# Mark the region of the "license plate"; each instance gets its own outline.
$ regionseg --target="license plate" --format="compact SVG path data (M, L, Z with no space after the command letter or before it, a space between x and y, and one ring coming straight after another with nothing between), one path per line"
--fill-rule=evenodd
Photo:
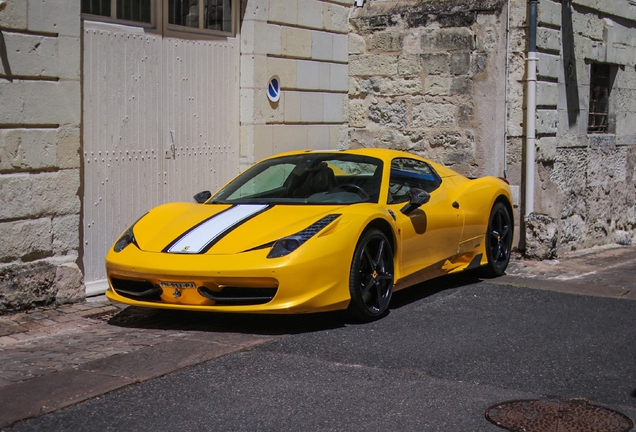
M180 289L189 289L196 288L195 284L191 282L160 282L160 286L163 288Z

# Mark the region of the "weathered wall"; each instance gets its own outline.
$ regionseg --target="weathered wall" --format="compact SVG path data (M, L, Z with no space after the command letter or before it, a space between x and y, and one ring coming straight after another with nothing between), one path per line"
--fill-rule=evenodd
M63 0L48 2L30 0L10 1L0 15L0 312L47 304L76 301L84 296L82 276L76 263L79 247L80 200L78 194L80 186L80 160L79 155L81 110L80 93L80 2Z
M240 110L241 132L241 163L243 168L263 158L279 152L305 148L323 149L334 148L345 139L346 104L348 85L348 59L347 48L348 18L353 0L335 0L331 1L313 0L296 1L280 0L243 0L240 35L241 41L241 89ZM266 92L268 81L274 75L279 76L282 90L280 101L272 103L267 99Z
M352 146L379 146L409 150L442 163L470 176L506 174L513 188L524 186L524 162L528 5L527 1L511 1L509 18L506 1L454 0L413 0L406 2L371 0L352 12L350 42L349 133ZM636 98L636 4L628 0L606 2L594 0L540 0L539 5L536 135L535 186L535 217L526 224L526 242L521 243L530 256L545 258L574 249L615 242L631 244L636 228L635 186ZM590 87L590 69L593 62L613 65L617 71L610 95L610 133L587 134ZM509 71L506 83L506 23L510 26L508 55Z
M539 7L539 25L537 33L537 49L539 53L537 96L537 146L535 195L535 212L549 217L556 233L556 241L552 252L536 255L545 258L560 252L615 242L630 244L635 234L636 222L636 192L635 188L636 138L636 6L626 0L607 2L588 0L563 1L541 0ZM590 65L595 62L616 66L616 77L610 93L610 133L592 134L587 133L590 90ZM513 11L513 36L517 42L512 44L511 58L522 59L524 51L526 8L516 7ZM516 60L511 80L511 89L519 107L523 86L523 65ZM511 140L521 144L523 132L516 124L521 120L518 109L510 112ZM541 235L531 230L528 242L545 242ZM519 162L511 171L519 171ZM521 158L520 148L516 157Z
M504 137L505 115L504 105L505 57L505 16L502 12L503 1L457 0L418 0L393 2L371 0L352 13L349 49L350 56L349 111L350 140L352 146L398 148L422 155L452 168L468 176L504 175Z

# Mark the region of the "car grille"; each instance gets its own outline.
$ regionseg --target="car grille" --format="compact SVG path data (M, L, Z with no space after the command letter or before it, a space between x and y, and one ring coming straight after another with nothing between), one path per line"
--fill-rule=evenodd
M247 287L225 286L219 291L213 291L206 287L202 286L197 289L200 295L211 300L215 301L215 305L255 305L267 303L273 299L277 292L277 288L259 288Z

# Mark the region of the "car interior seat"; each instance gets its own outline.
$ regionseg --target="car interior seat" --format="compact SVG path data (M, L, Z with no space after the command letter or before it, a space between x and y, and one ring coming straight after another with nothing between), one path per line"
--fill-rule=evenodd
M307 198L313 194L322 192L326 192L334 189L337 185L334 172L326 163L322 162L317 168L308 172L305 180L293 193L294 197L301 198Z

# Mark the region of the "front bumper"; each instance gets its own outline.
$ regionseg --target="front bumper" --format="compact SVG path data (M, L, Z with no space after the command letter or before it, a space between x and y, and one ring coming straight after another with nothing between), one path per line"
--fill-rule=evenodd
M353 247L344 242L340 248L334 249L334 242L327 244L326 239L312 239L313 247L307 244L285 257L270 259L266 258L269 249L256 250L230 255L192 255L151 252L145 252L131 244L118 254L110 250L105 261L109 286L106 295L112 301L143 307L204 311L255 313L306 313L345 309L348 305L350 298L348 281Z

